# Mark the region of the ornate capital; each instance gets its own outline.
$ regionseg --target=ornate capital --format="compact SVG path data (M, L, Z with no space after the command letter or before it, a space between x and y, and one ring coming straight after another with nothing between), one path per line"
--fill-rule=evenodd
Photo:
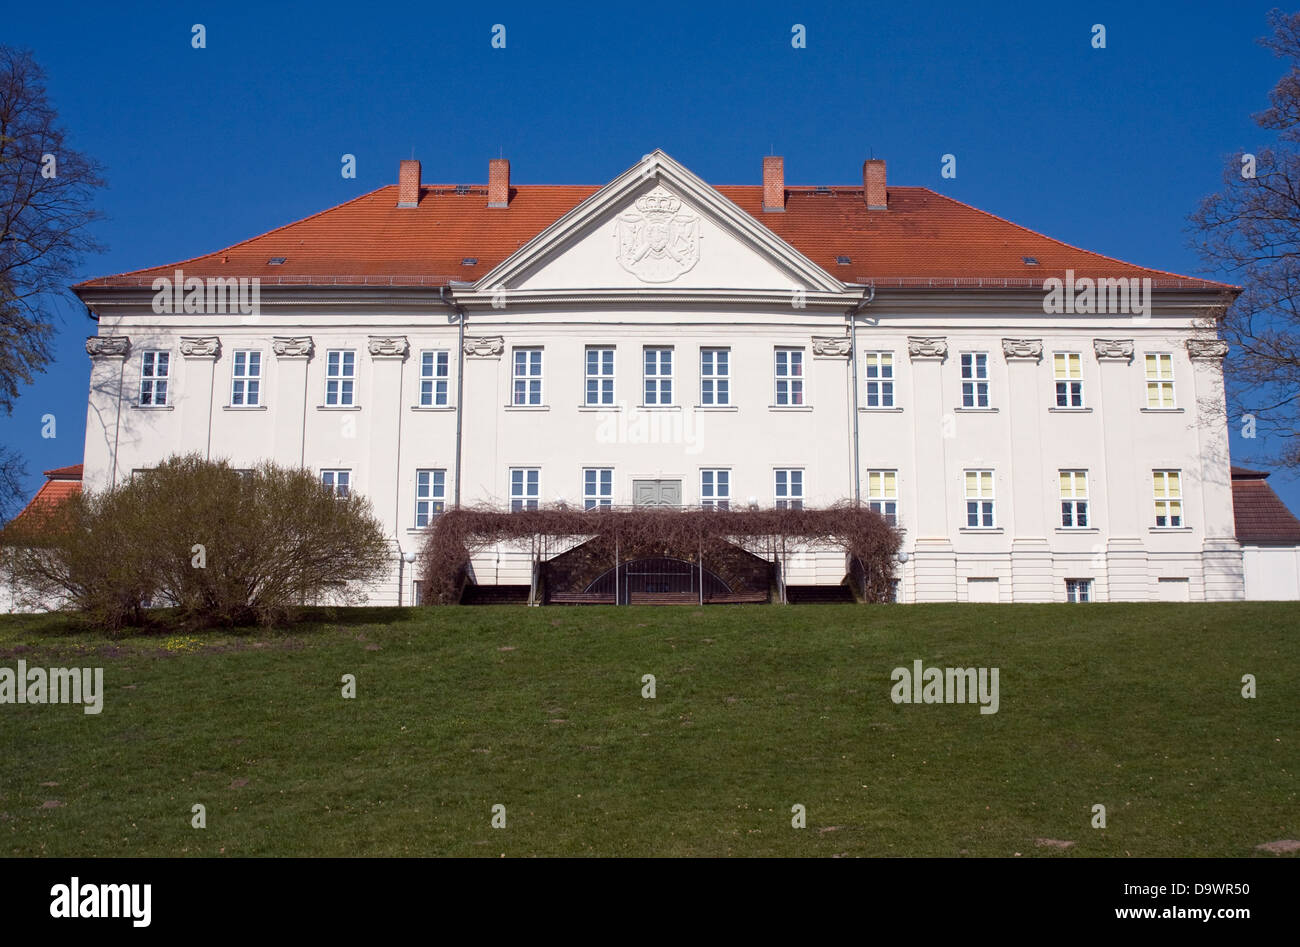
M405 358L409 351L409 345L407 337L370 336L368 345L370 354L374 357L388 357Z
M494 337L488 337L464 338L464 355L478 357L500 357L504 351L504 339L501 335Z
M948 346L945 337L908 337L908 344L909 354L912 360L927 359L933 359L942 360L946 359L948 352Z
M284 358L306 358L312 355L314 348L312 337L274 337L272 341L272 347L276 356Z
M1227 342L1221 339L1203 338L1190 338L1186 340L1186 346L1191 359L1222 359L1228 354L1229 346Z
M186 357L195 358L214 358L219 354L221 347L219 337L182 337L179 342L181 354Z
M1032 360L1037 361L1041 359L1043 350L1043 343L1041 339L1004 339L1002 341L1004 356L1007 360Z
M88 355L93 358L112 357L124 357L128 354L130 347L129 337L123 336L91 336L86 339L85 347Z
M1099 361L1131 361L1134 353L1134 341L1130 339L1094 339L1094 350Z
M832 358L842 358L849 356L851 349L851 340L847 337L837 336L829 337L813 336L811 341L813 357Z

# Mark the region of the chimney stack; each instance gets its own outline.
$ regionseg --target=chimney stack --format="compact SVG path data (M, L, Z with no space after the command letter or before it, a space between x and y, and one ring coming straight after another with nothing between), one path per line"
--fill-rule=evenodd
M510 160L501 158L489 160L488 203L488 208L507 208L509 203L510 181Z
M883 159L872 159L864 162L863 169L863 181L865 193L865 200L869 210L887 210L886 163Z
M401 160L399 166L399 191L397 207L402 208L414 208L418 206L421 180L421 166L419 160Z
M763 212L783 212L785 208L785 194L783 156L765 156L763 160Z

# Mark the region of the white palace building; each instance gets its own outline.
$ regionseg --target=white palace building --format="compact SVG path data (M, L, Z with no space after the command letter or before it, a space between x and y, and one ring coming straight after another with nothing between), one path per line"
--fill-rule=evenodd
M1221 363L1227 346L1201 327L1232 287L1136 266L1068 246L928 189L887 185L885 161L866 161L861 182L848 186L787 186L781 157L763 158L761 185L712 186L658 150L603 186L514 185L508 160L490 161L487 185L426 185L418 161L400 162L399 182L221 251L170 265L87 281L75 287L99 328L86 342L92 365L84 463L86 489L106 488L174 453L195 451L245 468L265 459L316 470L326 485L367 495L395 545L391 579L370 593L371 603L411 603L422 526L454 504L525 508L539 504L821 507L855 498L878 509L903 532L896 596L900 602L1206 601L1244 598L1243 555L1235 531ZM789 586L839 587L847 576L844 553L810 550L780 564ZM475 558L473 580L482 586L528 586L530 553L502 548Z

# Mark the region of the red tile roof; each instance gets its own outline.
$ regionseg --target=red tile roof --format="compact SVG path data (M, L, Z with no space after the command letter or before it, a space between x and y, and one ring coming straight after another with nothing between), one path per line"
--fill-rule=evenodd
M1243 544L1258 545L1300 545L1300 519L1296 518L1266 482L1268 474L1234 466L1232 470L1232 489L1236 538Z
M334 284L437 285L453 280L475 281L597 190L597 186L514 186L508 208L488 208L485 186L457 194L455 186L423 186L417 208L396 208L398 187L393 184L223 250L171 264L88 280L75 287L142 286L183 267L186 277L258 277L265 286ZM810 187L788 187L785 213L763 213L761 185L717 186L718 191L820 266L845 281L888 286L946 286L1037 287L1046 279L1073 268L1077 277L1152 278L1154 286L1197 289L1227 288L1222 284L1137 266L1073 247L923 187L888 187L888 211L868 211L861 187L833 187L827 194ZM464 258L478 258L475 266L462 265ZM836 264L839 256L849 256L851 264ZM270 265L273 257L285 257L284 264ZM1038 265L1025 264L1023 257L1037 258Z
M26 524L37 519L44 512L53 508L69 496L80 494L82 489L83 464L77 464L45 471L46 481L23 510L11 521L11 525L22 521Z

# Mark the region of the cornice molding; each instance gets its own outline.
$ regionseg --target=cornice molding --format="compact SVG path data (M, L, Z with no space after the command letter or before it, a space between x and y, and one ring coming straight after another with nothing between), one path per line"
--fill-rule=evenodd
M1134 339L1094 339L1094 350L1099 361L1120 361L1131 362L1134 354Z
M501 335L492 337L467 337L464 341L464 355L471 357L483 358L500 357L504 351L504 339Z
M1043 339L1018 339L1002 338L1002 345L1005 359L1009 361L1016 360L1037 361L1041 360L1043 349Z
M180 337L179 346L182 356L189 358L215 358L220 354L221 346L219 337L212 336L208 337Z
M845 336L811 336L812 353L815 358L844 358L849 356L851 351L851 339Z
M920 337L908 336L908 343L909 356L913 360L945 360L948 354L948 345L945 337Z
M126 336L91 336L86 339L85 347L87 354L92 358L126 357L130 349L130 339Z
M276 356L282 358L310 358L314 350L313 338L309 337L273 337L272 344L273 351Z
M409 343L406 336L368 336L368 349L371 356L375 358L405 358L409 352Z
M1190 359L1212 360L1224 358L1228 354L1229 345L1225 340L1205 338L1190 338L1185 341Z

